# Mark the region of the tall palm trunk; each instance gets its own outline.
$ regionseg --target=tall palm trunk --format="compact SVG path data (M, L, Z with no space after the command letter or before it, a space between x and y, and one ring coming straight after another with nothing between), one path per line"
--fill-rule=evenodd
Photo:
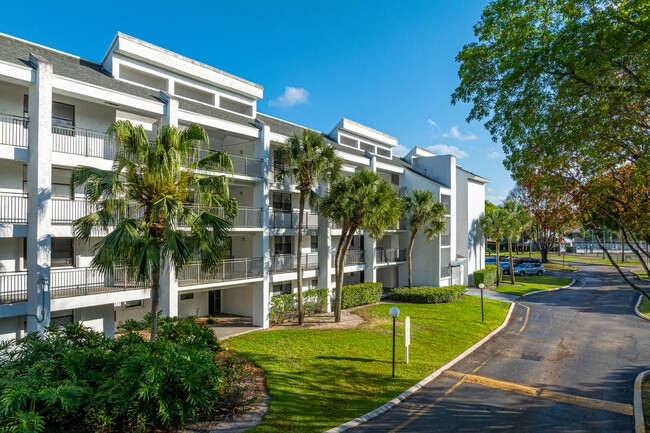
M513 262L512 249L512 245L511 238L508 238L509 261L509 266L510 266L509 270L511 283L513 286L515 283L515 279Z
M411 234L411 235L408 252L408 281L409 287L411 290L413 286L412 281L412 252L414 245L415 238L416 232L415 232Z
M345 240L341 239L341 241L344 241L343 247L340 255L339 262L339 275L337 276L336 293L335 320L335 322L340 322L341 318L342 295L342 291L344 272L344 266L345 258L348 252L356 228L350 229L345 238Z
M339 285L339 278L343 271L341 257L343 249L344 241L346 237L349 230L347 227L342 227L342 230L336 253L334 262L335 270L335 299L334 306L335 318L336 316L336 311L340 296L338 289Z
M151 326L150 341L155 341L157 333L157 327L158 311L160 291L160 269L154 269L152 273L152 278L151 297L152 301L151 312Z
M304 321L303 296L303 288L302 265L303 228L303 219L305 200L304 191L301 190L300 194L299 205L298 237L297 258L297 274L298 296L298 317L299 325L302 325Z

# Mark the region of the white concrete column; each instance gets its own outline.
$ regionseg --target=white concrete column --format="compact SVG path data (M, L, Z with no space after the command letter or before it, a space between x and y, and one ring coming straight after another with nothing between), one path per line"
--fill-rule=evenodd
M332 230L329 224L329 220L319 213L318 240L318 289L325 288L329 289L330 300L327 304L327 312L331 312L331 307L334 296L335 283L332 282L332 275L335 275L334 265L334 261L331 256L336 253L332 245ZM319 195L324 196L327 190L327 184L319 185Z
M376 271L376 240L371 237L366 235L364 238L364 248L365 262L366 266L364 272L364 282L377 282Z
M167 259L162 268L160 278L160 292L159 307L162 312L163 317L178 317L178 304L179 300L178 285L175 269L172 263ZM164 112L163 124L178 127L178 100L165 91L160 91L160 99L165 103Z
M255 157L263 159L262 174L263 182L256 184L254 191L255 196L254 199L255 207L261 207L262 225L261 241L259 245L260 248L255 250L255 257L262 257L262 273L263 279L262 283L253 289L253 325L265 328L269 328L270 274L270 227L269 215L270 203L269 180L270 148L270 127L258 121L258 125L260 129L259 139L255 147Z
M27 219L28 225L27 248L27 285L28 305L27 332L41 332L50 322L50 289L51 237L51 183L52 113L52 65L40 56L30 54L29 60L34 68L32 81L29 88L29 134L28 139L29 153L28 176L28 206Z

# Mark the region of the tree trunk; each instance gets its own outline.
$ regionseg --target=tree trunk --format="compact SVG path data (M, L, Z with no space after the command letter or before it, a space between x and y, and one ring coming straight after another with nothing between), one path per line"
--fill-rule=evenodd
M501 267L500 269L499 251L499 247L500 239L495 240L496 249L495 247L496 253L496 267L497 265L496 274L496 286L499 287L500 283L500 273Z
M297 274L298 296L298 319L299 325L303 325L304 321L303 290L302 265L303 228L303 219L305 200L304 191L301 190L300 194L299 205L298 237L297 258Z
M160 289L160 269L155 269L152 273L151 302L151 326L150 341L155 341L157 333L157 324L158 312Z
M548 250L544 249L540 249L540 251L541 259L542 263L548 263Z
M515 283L515 279L513 262L512 249L512 245L511 238L508 238L509 261L509 266L510 266L509 270L511 283L513 286Z
M412 282L412 252L414 244L416 232L415 232L411 234L411 237L408 252L408 284L410 289L414 288L413 287Z
M341 322L342 291L344 272L344 266L345 258L347 254L353 237L357 227L352 227L347 234L344 241L343 236L341 241L344 242L340 257L339 264L339 276L337 277L336 292L335 322Z
M622 245L628 244L631 250L637 257L639 261L640 261L645 273L650 276L650 270L645 262L643 257L639 251L630 243L629 238L624 228L621 223L617 221L621 229L621 235Z
M623 229L621 229L621 263L625 263L625 241L623 240L624 232L623 234Z
M334 311L336 316L337 305L340 310L340 301L341 293L339 293L339 277L343 274L343 269L341 266L341 257L343 249L344 239L346 238L349 228L343 226L340 238L335 257L335 292Z

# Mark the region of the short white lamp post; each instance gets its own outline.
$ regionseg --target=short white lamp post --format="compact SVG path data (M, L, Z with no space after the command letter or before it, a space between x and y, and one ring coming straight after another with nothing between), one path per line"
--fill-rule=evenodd
M392 365L393 363L392 370L392 376L394 379L395 375L395 352L396 330L396 318L399 316L400 312L398 308L396 307L391 307L389 311L389 315L393 318L393 348Z
M479 287L481 295L481 306L482 318L482 322L484 322L484 309L483 294L483 290L485 286L482 282L481 284L480 282Z

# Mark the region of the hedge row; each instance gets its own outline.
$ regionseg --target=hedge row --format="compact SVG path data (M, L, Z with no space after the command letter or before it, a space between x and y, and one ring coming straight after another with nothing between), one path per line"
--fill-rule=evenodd
M466 293L466 285L453 285L444 287L429 287L425 286L409 288L409 287L393 288L388 296L390 300L399 301L422 304L434 304L451 302L459 298Z
M341 308L345 309L361 305L375 303L380 301L383 289L382 283L364 283L353 285L344 286L342 289Z
M298 294L286 294L282 295L271 296L269 316L270 323L275 324L296 319L298 314ZM326 311L329 299L328 289L316 289L303 292L303 303L305 314L309 315Z
M484 284L486 288L496 284L496 279L497 265L486 265L484 270L475 271L473 274L473 286L478 287L480 283Z

